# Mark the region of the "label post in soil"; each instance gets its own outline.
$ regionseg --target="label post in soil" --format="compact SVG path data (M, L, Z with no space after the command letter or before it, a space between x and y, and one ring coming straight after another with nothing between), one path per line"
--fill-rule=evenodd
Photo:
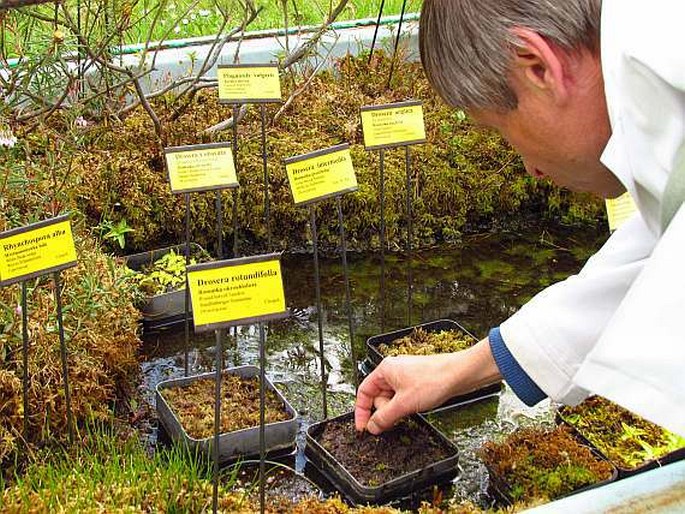
M260 63L262 64L222 64L218 66L217 70L219 103L237 104L282 102L281 88L278 64Z
M217 229L219 254L217 258L222 259L223 211L220 190L225 189L234 189L239 187L231 148L229 143L218 143L171 147L165 149L165 155L171 190L175 194L185 194L185 251L186 269L190 262L190 193L216 190ZM185 306L185 325L184 362L185 376L188 376L188 348L189 344L190 300L187 284L187 270L186 273Z
M295 205L305 205L349 192L356 191L358 187L348 144L343 144L303 155L288 158L284 161L289 182Z
M65 338L62 313L60 271L77 265L77 258L69 214L0 233L0 287L22 282L22 297L23 377L24 436L28 442L28 386L28 322L27 281L53 272L58 326L67 415L67 421L70 440L73 441L73 429Z
M630 193L627 192L616 198L612 199L607 199L605 202L610 233L614 231L618 228L633 215L637 211L637 207Z
M426 138L422 105L421 101L409 101L405 102L374 106L366 106L361 108L360 112L364 137L365 148L369 151L379 150L380 186L380 235L381 257L381 288L383 297L384 282L386 234L385 223L385 179L384 158L386 149L404 146L405 150L406 185L407 249L408 259L407 288L408 306L407 310L408 324L412 325L412 296L413 290L412 263L412 219L411 198L412 190L411 167L411 145L427 142Z
M325 365L320 284L320 276L318 256L318 240L315 210L313 204L328 198L336 197L339 221L349 329L351 353L353 364L355 387L359 386L356 359L353 341L353 333L349 281L349 271L347 267L345 232L340 195L350 192L356 191L358 187L348 144L342 144L333 147L286 159L284 162L295 205L310 205L310 223L313 245L315 276L315 284L321 377L323 415L327 418L327 382Z
M171 147L165 149L165 154L171 189L173 193L186 193L219 189L235 188L239 186L236 174L230 143L215 143L199 145Z
M269 63L256 63L252 64L220 64L217 69L219 102L233 105L232 128L232 134L233 154L236 160L236 168L239 168L237 161L238 151L238 123L241 113L240 105L249 104L260 104L261 126L261 139L262 161L264 181L264 216L267 232L267 248L271 248L270 204L268 164L266 141L266 105L270 103L282 103L282 97L279 68L277 64ZM234 191L233 198L233 226L234 232L233 257L238 257L237 195Z
M375 150L422 143L426 141L422 104L418 101L410 101L400 103L361 107L361 117L365 149L370 150Z
M288 313L286 308L280 259L280 253L242 258L188 266L188 276L195 330L200 332L286 317Z
M0 286L6 286L50 273L60 271L76 265L77 259L69 217L65 215L60 217L4 232L0 236Z
M279 253L200 264L188 267L188 282L193 308L193 314L196 332L217 330L214 455L214 478L213 511L217 512L218 502L219 442L221 400L221 328L243 324L259 322L260 330L260 511L264 512L265 447L264 416L265 358L263 321L283 318L288 315L285 298Z

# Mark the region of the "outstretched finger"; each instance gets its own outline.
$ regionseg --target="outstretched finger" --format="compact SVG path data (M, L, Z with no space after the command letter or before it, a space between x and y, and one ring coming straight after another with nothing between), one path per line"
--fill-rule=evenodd
M366 428L374 406L375 399L379 396L388 396L384 393L387 388L385 381L376 369L371 374L364 379L358 389L355 407L355 426L358 431L362 431Z
M413 411L407 408L400 395L395 395L387 401L379 401L375 404L377 408L367 421L366 428L372 434L377 435L385 431L390 429L401 419Z

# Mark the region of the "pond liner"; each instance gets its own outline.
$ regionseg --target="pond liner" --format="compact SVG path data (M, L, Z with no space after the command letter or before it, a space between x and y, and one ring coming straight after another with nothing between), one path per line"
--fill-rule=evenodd
M489 476L488 483L488 493L498 504L511 507L517 502L508 492L511 489L505 481L499 475L495 474L489 466L485 464ZM612 473L610 477L604 480L577 489L568 493L555 498L549 501L554 501L577 494L604 486L619 479L620 478L618 470L614 464L598 451L592 445L588 444L572 432L573 436L580 445L587 447L598 460L605 461L611 465ZM532 498L527 499L532 501Z
M448 319L441 319L377 335L372 336L366 340L367 356L363 363L363 369L368 375L384 358L379 349L380 344L387 344L393 341L409 335L416 329L420 328L426 332L459 331L474 340L474 344L478 342L478 338L456 321ZM503 382L499 381L473 391L452 397L443 404L425 413L433 413L453 408L469 401L493 396L499 394L503 388Z
M306 437L305 455L310 463L342 494L347 501L354 505L384 504L397 500L410 497L414 493L436 484L444 484L458 475L458 448L439 431L420 415L413 415L408 418L426 428L429 434L434 437L449 451L450 455L444 459L376 486L367 486L362 484L326 449L317 440L323 431L327 423L340 420L353 422L354 412L349 412L340 416L311 425L307 428Z
M162 389L187 385L198 380L207 379L214 380L216 375L214 372L163 381L156 386L156 407L160 422L172 441L184 444L191 450L212 456L213 435L202 439L193 438L188 434L162 394ZM265 444L267 454L271 456L288 454L295 448L299 422L299 417L296 411L271 382L266 378L265 385L267 390L271 390L281 402L286 412L291 416L288 420L265 424ZM219 438L219 459L221 463L228 463L238 459L258 456L260 452L259 425L253 427L221 434ZM259 368L255 366L240 366L238 367L225 369L224 373L236 375L242 378L259 378Z
M140 309L142 316L144 329L148 331L155 331L183 323L185 319L185 288L183 288L164 293L146 296L144 305ZM173 250L180 255L185 255L185 244L181 244L125 256L125 262L128 267L139 272L146 266L150 266L156 261ZM190 243L190 249L191 255L205 252L201 246L195 243ZM189 307L189 316L193 308Z
M617 463L606 455L589 440L583 431L568 421L564 416L563 412L564 408L562 406L557 412L555 416L556 423L559 425L564 425L570 428L573 434L581 441L595 451L614 466L617 470L619 479L625 478L675 462L685 460L685 447L681 448L655 459L650 460L639 466L632 468L625 467Z

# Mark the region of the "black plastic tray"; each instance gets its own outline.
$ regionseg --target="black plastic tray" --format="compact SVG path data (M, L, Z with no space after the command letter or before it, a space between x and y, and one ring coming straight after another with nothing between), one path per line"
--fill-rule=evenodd
M181 323L185 320L185 287L171 292L147 296L145 303L140 309L145 329L150 330L157 330ZM125 257L126 266L134 270L139 271L145 266L151 265L172 250L181 255L185 253L185 245L182 244L130 255ZM195 243L191 243L191 255L205 251L201 246ZM189 316L192 308L189 304Z
M411 419L424 426L451 452L451 456L421 469L396 478L375 487L363 485L336 459L316 440L328 422L336 420L352 419L355 412L349 412L340 416L311 425L307 428L305 454L308 459L345 497L348 501L356 505L375 504L382 504L408 496L415 492L434 484L443 483L452 479L458 474L458 450L456 446L430 424L421 415L413 415Z
M655 459L648 461L641 465L633 468L629 468L623 467L608 457L587 438L581 429L566 420L563 415L564 407L561 407L556 414L556 420L557 424L563 424L569 427L578 439L586 445L590 447L613 465L617 469L619 478L624 478L678 461L685 460L685 447L674 451Z
M610 478L575 490L554 499L554 501L586 491L601 487L618 479L619 473L615 465L591 445L577 436L576 432L571 432L580 445L587 447L597 459L608 462L612 468L612 473ZM488 488L488 492L498 504L510 506L514 505L515 501L508 493L508 488L502 478L492 472L489 466L486 465L489 477Z
M203 452L211 457L214 436L201 439L192 438L185 430L177 416L161 393L164 388L183 386L202 379L214 379L215 373L211 372L188 377L167 380L159 383L156 388L156 404L158 416L165 430L172 440L183 443L193 450ZM265 425L265 433L266 451L271 455L288 452L295 447L299 423L297 412L267 378L265 382L266 388L274 392L283 405L290 417L286 420ZM259 426L241 430L219 434L219 461L228 462L238 458L254 456L260 454L259 437ZM259 376L259 368L252 366L242 366L224 370L225 373L237 375L243 378L248 378Z
M378 349L381 344L386 344L411 334L415 329L420 328L428 332L453 331L460 331L474 340L474 344L478 342L478 338L456 321L447 319L442 319L370 337L366 342L367 352L367 358L364 360L362 369L370 373L384 358ZM500 393L504 384L500 381L461 395L459 395L451 398L438 407L427 412L437 412L442 410L449 409L469 401L491 396Z

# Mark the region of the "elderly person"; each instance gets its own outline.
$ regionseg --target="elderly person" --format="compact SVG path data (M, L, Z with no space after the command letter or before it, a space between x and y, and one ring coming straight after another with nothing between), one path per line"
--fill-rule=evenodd
M576 404L593 391L681 435L685 435L685 334L680 317L685 314L685 165L685 4L678 0L424 0L420 26L421 60L431 84L448 105L465 110L476 123L496 129L518 150L529 173L537 177L547 176L560 185L610 198L629 190L640 211L619 228L577 274L544 290L472 348L459 353L422 357L386 358L359 388L356 407L356 427L376 434L393 426L403 416L436 406L452 396L504 378L520 398L531 406L546 397L567 404Z

